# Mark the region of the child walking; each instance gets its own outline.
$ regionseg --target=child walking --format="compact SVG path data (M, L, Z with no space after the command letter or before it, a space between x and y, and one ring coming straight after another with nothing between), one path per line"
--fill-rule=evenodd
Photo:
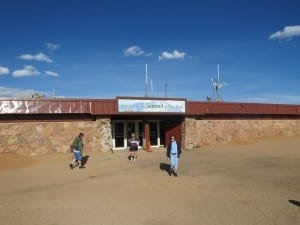
M135 133L131 133L131 136L129 140L128 139L129 146L129 150L130 152L129 156L130 162L136 162L137 157L137 153L139 144L139 139L135 137Z

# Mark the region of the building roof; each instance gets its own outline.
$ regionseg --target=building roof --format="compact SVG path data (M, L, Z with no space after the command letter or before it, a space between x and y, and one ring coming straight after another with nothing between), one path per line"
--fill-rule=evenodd
M102 115L116 115L133 114L133 112L119 112L118 109L118 97L115 99L59 99L55 98L51 99L40 98L36 99L0 99L0 115L6 114L79 114ZM223 115L287 115L300 117L300 105L274 104L250 103L217 102L189 101L184 99L150 98L130 97L130 99L147 100L172 100L176 101L178 100L185 101L185 111L182 115L192 116ZM168 112L151 112L150 114L175 114Z

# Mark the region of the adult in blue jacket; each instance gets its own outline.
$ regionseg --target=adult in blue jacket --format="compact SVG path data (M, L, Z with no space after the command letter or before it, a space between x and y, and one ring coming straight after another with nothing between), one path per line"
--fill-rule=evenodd
M180 145L175 139L175 136L172 135L169 143L167 147L167 157L170 161L170 170L169 174L171 177L172 173L173 173L176 178L178 175L178 170L179 158L181 154L181 150Z

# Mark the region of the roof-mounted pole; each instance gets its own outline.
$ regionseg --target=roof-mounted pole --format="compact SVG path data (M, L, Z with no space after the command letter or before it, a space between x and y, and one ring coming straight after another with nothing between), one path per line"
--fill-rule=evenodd
M145 76L145 97L147 97L147 92L148 86L147 88L148 83L148 79L147 68L147 63L146 65L146 69L145 73L146 71Z

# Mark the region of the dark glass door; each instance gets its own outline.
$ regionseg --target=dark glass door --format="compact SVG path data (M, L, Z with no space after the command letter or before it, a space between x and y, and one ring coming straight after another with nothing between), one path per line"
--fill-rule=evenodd
M140 141L140 142L139 146L143 146L144 136L144 124L141 122L139 122L138 125L138 134L137 134Z
M115 137L115 147L125 147L124 144L124 123L120 122L118 124L118 122L114 124L115 133L114 131Z
M166 146L165 133L166 131L164 121L161 121L160 124L160 145L162 146Z
M151 146L154 145L152 146L158 145L158 123L156 122L151 122L149 123L150 135L150 140Z
M131 137L131 133L136 133L135 127L135 123L133 122L129 122L126 124L127 126L126 125L127 129L127 140Z

